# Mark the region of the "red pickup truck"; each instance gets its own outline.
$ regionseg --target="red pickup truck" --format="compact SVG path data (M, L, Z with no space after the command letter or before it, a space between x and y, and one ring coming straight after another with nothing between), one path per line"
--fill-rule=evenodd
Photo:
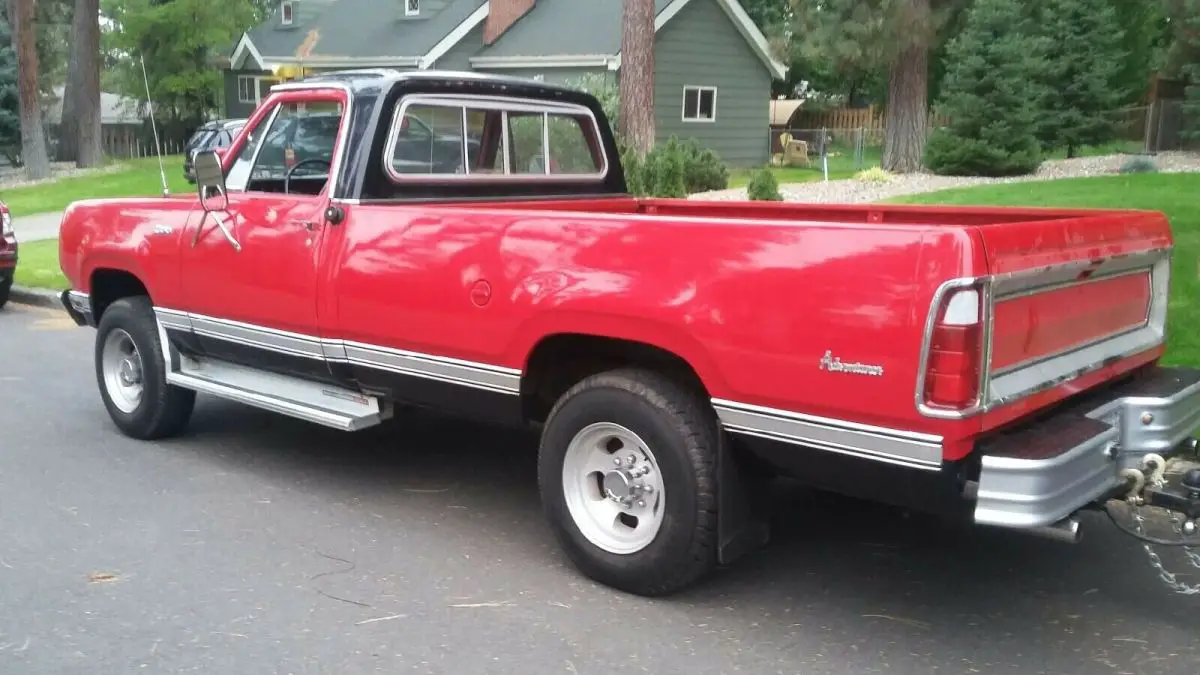
M543 82L463 73L366 71L327 74L274 86L227 153L196 156L197 195L78 202L68 208L61 227L60 259L72 287L62 297L77 323L96 327L95 366L101 397L116 427L133 438L157 439L183 432L198 391L348 431L379 424L399 405L425 406L486 421L540 427L539 480L546 516L571 560L591 578L640 595L667 594L687 585L767 539L765 481L784 474L820 488L984 525L1017 528L1072 541L1079 534L1078 514L1114 499L1168 507L1194 531L1199 477L1163 482L1164 461L1195 456L1192 433L1200 422L1200 370L1161 367L1173 236L1163 215L1148 212L722 203L630 197L612 131L595 97Z

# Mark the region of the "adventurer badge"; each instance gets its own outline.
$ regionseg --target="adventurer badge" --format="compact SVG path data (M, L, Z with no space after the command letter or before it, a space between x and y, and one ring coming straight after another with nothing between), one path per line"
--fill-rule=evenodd
M839 358L833 356L830 350L827 350L819 361L820 369L835 373L845 373L874 376L883 376L884 370L882 366L866 364L855 362L844 362Z

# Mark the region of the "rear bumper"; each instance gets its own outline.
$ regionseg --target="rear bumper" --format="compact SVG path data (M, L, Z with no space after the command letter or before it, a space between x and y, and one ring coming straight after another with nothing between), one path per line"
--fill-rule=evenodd
M1119 475L1124 468L1141 468L1144 456L1153 453L1169 458L1195 449L1190 436L1200 425L1200 370L1155 367L1124 383L1019 430L990 441L983 445L974 516L975 523L1018 528L1033 528L1053 525L1088 506L1116 495L1128 484Z
M60 300L69 315L77 325L94 327L95 323L89 294L74 290L65 290L60 295Z

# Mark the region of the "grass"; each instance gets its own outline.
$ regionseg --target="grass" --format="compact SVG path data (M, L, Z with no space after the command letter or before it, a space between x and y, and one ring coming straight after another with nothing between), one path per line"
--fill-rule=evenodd
M965 205L1142 209L1163 212L1170 221L1175 241L1168 315L1166 363L1200 367L1200 299L1200 210L1196 205L1196 194L1200 193L1200 174L1138 174L984 186L906 196L888 201L895 203Z
M6 203L14 218L42 213L62 211L72 202L82 199L161 195L162 186L157 158L141 158L121 162L121 168L98 174L68 177L27 186L0 190L0 198ZM163 164L171 192L189 192L194 188L182 177L182 155L164 156Z
M69 284L60 269L58 258L58 240L44 240L19 244L19 258L14 283L21 286L59 290L67 288Z

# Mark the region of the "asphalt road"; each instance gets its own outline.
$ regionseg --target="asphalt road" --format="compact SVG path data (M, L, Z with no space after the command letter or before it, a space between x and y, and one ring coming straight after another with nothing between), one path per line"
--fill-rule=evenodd
M534 438L425 415L407 414L386 427L351 436L207 398L201 400L186 438L156 444L127 441L111 427L94 388L91 329L77 329L59 312L11 305L0 313L0 674L215 673L229 674L502 673L756 673L1023 673L1200 673L1200 597L1173 596L1157 581L1136 544L1097 518L1077 547L998 531L963 530L878 507L786 488L777 497L786 517L769 547L686 594L656 601L627 596L585 580L566 564L540 517L534 473ZM1182 571L1183 561L1169 553L1166 560Z

